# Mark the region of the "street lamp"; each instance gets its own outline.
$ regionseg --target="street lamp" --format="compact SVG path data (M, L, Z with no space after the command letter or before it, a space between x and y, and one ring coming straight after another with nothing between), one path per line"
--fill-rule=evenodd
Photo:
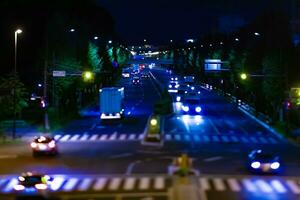
M260 33L256 32L253 34L256 36L260 36Z
M70 28L70 32L75 32L75 29L72 28L71 30Z
M246 80L247 78L247 74L246 73L242 73L240 76L240 77L242 80Z
M89 82L87 81L92 81L94 79L94 75L93 72L89 71L84 71L82 74L84 81Z
M95 36L94 39L97 40L98 40L98 36Z
M14 68L14 72L16 76L17 70L17 37L18 39L17 35L22 33L22 30L21 29L17 29L15 32L15 59L14 66L15 64Z

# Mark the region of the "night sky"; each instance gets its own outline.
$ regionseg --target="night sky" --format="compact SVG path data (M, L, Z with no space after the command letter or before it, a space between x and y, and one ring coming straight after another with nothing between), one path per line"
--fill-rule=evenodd
M121 38L129 42L141 42L144 38L148 39L151 43L165 43L171 39L176 40L182 40L187 38L200 36L208 32L217 31L219 26L219 17L224 16L237 16L243 19L245 23L265 10L277 4L278 5L282 6L281 0L98 0L99 5L104 6L113 16L116 22L117 30L118 33Z

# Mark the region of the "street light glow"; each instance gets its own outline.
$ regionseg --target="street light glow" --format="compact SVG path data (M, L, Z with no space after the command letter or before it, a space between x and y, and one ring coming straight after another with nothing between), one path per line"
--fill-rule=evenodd
M96 40L99 38L96 36L93 38Z
M256 32L253 34L256 36L260 36L260 33Z
M14 32L17 34L21 34L22 32L22 30L20 29L18 29Z
M246 73L242 73L240 76L242 80L248 79L247 78L247 74Z
M94 76L93 72L89 71L85 71L84 73L83 71L83 75L82 73L84 81L91 81L92 80Z
M111 44L112 44L112 40L109 40L108 43Z
M70 32L74 32L76 30L72 28L71 30L70 28Z

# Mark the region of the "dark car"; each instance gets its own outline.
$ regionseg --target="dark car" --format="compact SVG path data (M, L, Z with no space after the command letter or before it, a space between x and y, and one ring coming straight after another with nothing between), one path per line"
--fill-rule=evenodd
M36 174L29 172L25 173L22 174L22 175L18 177L18 183L15 185L13 187L15 191L24 192L35 192L44 191L48 189L49 189L51 180L53 180L47 175L40 174Z
M147 73L142 73L141 76L141 78L149 78L151 76Z
M140 77L136 76L134 78L133 76L132 82L135 86L136 85L140 84L141 80L140 81Z
M58 154L58 151L56 142L53 137L49 136L39 136L34 138L33 142L31 142L31 146L33 154L33 156L36 156L42 154L49 154L54 155Z
M248 156L248 168L251 172L258 173L278 173L282 171L282 165L281 160L279 156L273 154L267 153L261 150L253 150Z
M184 114L199 115L201 113L202 109L200 105L200 100L198 98L194 98L188 99L185 98L182 103L182 110Z

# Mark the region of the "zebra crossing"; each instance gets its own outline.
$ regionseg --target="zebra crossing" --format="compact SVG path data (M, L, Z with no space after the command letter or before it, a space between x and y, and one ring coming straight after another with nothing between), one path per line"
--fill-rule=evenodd
M167 190L171 185L171 178L166 176L161 175L155 176L117 176L113 177L101 176L80 176L58 175L50 175L54 180L50 182L49 191L52 192L101 192L105 193L118 192L122 193L125 192L163 192ZM0 193L14 193L13 186L18 184L17 177L5 177L0 179Z
M195 135L197 134L164 134L163 137L166 142L184 142L207 143L245 143L268 144L277 144L283 142L279 139L275 137L271 136L241 135L217 135L201 134ZM98 142L121 141L138 141L144 139L144 134L128 133L130 134L78 134L72 135L68 134L64 135L55 135L54 137L56 141L63 142Z
M267 193L274 194L289 194L300 195L300 179L290 179L272 178L250 177L231 178L209 177L200 177L199 180L200 189L204 191L221 192L241 192L255 193L257 194L262 193L269 194Z

